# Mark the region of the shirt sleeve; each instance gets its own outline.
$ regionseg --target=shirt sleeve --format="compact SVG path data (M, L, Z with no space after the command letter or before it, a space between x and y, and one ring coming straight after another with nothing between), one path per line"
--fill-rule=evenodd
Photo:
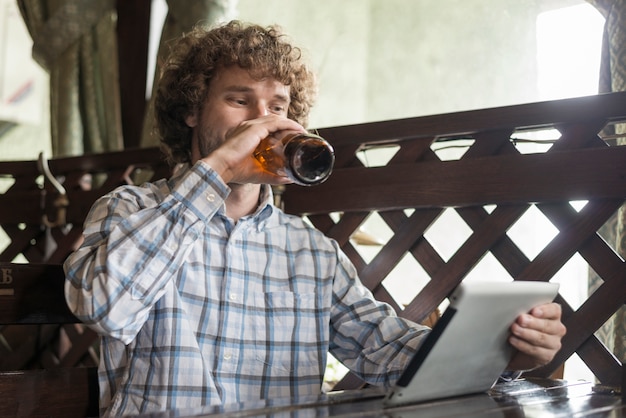
M229 189L212 169L200 161L185 174L169 193L155 188L130 186L122 187L99 199L91 209L84 226L84 241L80 248L70 255L64 264L66 276L65 293L68 306L77 317L99 333L118 339L127 344L133 340L147 319L151 308L162 295L181 265L190 246L202 232L209 219L214 216L228 194Z
M360 282L355 268L346 256L338 249L339 259L334 287L331 317L331 337L330 352L355 374L368 383L379 386L390 387L395 383L430 329L398 316L390 305L376 300L368 289Z

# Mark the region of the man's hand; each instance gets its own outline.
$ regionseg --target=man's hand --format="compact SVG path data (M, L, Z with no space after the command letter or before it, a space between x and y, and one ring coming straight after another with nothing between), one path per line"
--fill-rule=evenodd
M530 370L544 365L550 362L561 347L561 340L566 332L566 328L561 321L561 306L555 302L534 307L528 314L521 314L512 325L509 341L512 346L518 350L508 366L507 370Z
M275 175L264 170L261 164L251 155L261 140L269 135L285 130L301 132L306 132L304 128L292 120L271 114L256 119L245 121L229 131L223 144L203 159L207 163L218 172L226 183L255 183L284 184L292 182L288 178Z

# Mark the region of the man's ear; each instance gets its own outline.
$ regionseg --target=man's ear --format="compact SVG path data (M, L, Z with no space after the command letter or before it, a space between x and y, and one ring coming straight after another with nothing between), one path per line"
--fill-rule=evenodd
M193 111L193 112L186 116L185 119L185 123L186 123L188 127L193 128L197 126L197 122L198 120L197 115L197 111Z

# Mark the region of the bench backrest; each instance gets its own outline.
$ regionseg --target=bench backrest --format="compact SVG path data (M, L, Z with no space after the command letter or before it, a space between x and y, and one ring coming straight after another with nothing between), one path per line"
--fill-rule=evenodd
M615 250L616 242L606 242L601 231L611 225L626 198L626 146L626 138L615 134L626 132L626 92L604 95L323 129L317 131L334 145L337 156L335 169L327 183L314 187L287 186L282 196L285 211L305 216L317 227L336 240L356 265L362 280L378 298L393 304L402 316L421 321L445 300L447 295L485 259L500 266L499 275L518 280L550 280L578 253L596 276L596 286L580 306L571 306L563 296L558 297L568 329L562 349L552 363L532 374L548 377L576 352L601 382L608 385L620 386L623 366L594 334L626 301L626 263ZM508 234L523 215L532 210L547 220L557 232L532 259ZM429 232L445 212L452 212L470 229L466 237L447 259L430 241ZM402 306L391 294L385 280L406 256L420 265L402 279L405 294L422 270L428 281ZM377 253L368 260L353 238L371 216L381 218L390 236L380 244ZM460 157L444 160L442 148L461 147ZM522 153L521 147L533 140L545 150ZM372 163L371 156L395 151L388 161ZM553 141L542 140L537 131L548 131ZM581 210L574 208L571 201L587 201ZM355 384L349 377L347 387Z
M44 416L49 417L99 417L98 404L98 391L97 370L93 368L72 367L66 368L44 369L0 372L0 394L2 394L2 401L0 405L0 416L7 417Z
M3 356L0 378L0 416L34 416L67 417L98 416L98 384L96 367L73 367L55 362L51 367L42 369L29 369L29 359L22 363L16 358L28 355L28 347ZM7 333L7 338L23 325L36 327L34 336L42 335L40 327L48 327L75 326L80 322L71 313L66 305L63 292L64 275L62 265L44 264L17 264L0 262L0 328L4 333L12 326L14 331ZM24 364L24 369L12 370L10 364ZM72 355L68 353L64 359L65 363ZM75 351L81 347L71 347Z
M487 254L514 280L551 280L576 252L581 255L598 276L598 288L577 308L559 296L568 330L562 349L553 362L533 374L548 376L576 352L603 384L620 386L624 367L594 334L624 304L626 292L626 263L598 233L623 205L626 194L626 148L617 144L606 130L626 121L626 92L606 95L323 129L318 132L336 147L336 170L326 183L313 187L287 186L278 197L287 212L305 216L318 228L337 241L356 266L363 282L381 299L393 305L402 316L423 322ZM19 254L30 262L61 263L79 241L82 223L94 199L118 185L167 176L169 172L157 148L49 160L50 173L62 180L63 192L50 181L40 182L41 168L31 162L0 163L0 174L11 173L14 184L0 195L0 223L12 242L0 255L0 261L11 261ZM536 209L557 228L556 236L531 260L506 233L530 208ZM396 302L383 281L406 256L414 258L429 280L405 306ZM471 229L469 236L449 258L444 258L429 241L427 232L446 210L453 210ZM364 258L351 238L363 223L374 214L383 220L391 234L371 260ZM547 152L521 153L519 147L530 132L550 128L560 133ZM369 166L361 153L374 149L396 149L389 161ZM464 145L464 154L453 160L442 159L438 147ZM580 212L569 203L575 200L588 202ZM343 384L350 388L359 384L349 376ZM26 210L14 211L15 205Z
M97 349L97 335L83 325L69 312L63 294L64 275L61 263L76 246L82 234L82 224L92 204L98 197L120 185L169 176L170 170L157 148L145 150L133 150L47 161L42 155L38 161L20 161L0 162L0 225L9 242L0 252L0 333L4 344L0 344L0 416L40 415L65 417L98 415ZM11 263L16 259L28 262L23 264Z

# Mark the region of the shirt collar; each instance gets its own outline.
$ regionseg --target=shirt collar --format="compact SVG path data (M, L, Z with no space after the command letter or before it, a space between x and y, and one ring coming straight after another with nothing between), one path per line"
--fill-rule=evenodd
M267 220L274 212L275 207L273 203L274 199L273 192L271 186L262 183L261 187L259 199L259 205L256 211L252 216L257 218L259 223L260 224Z
M259 205L253 214L243 217L254 222L259 230L265 227L270 227L278 224L277 208L274 204L274 194L270 185L262 183L259 198ZM190 164L180 164L173 169L173 174L170 178L170 187L173 188L176 183L180 181L187 171L191 169ZM223 205L218 212L223 215Z

